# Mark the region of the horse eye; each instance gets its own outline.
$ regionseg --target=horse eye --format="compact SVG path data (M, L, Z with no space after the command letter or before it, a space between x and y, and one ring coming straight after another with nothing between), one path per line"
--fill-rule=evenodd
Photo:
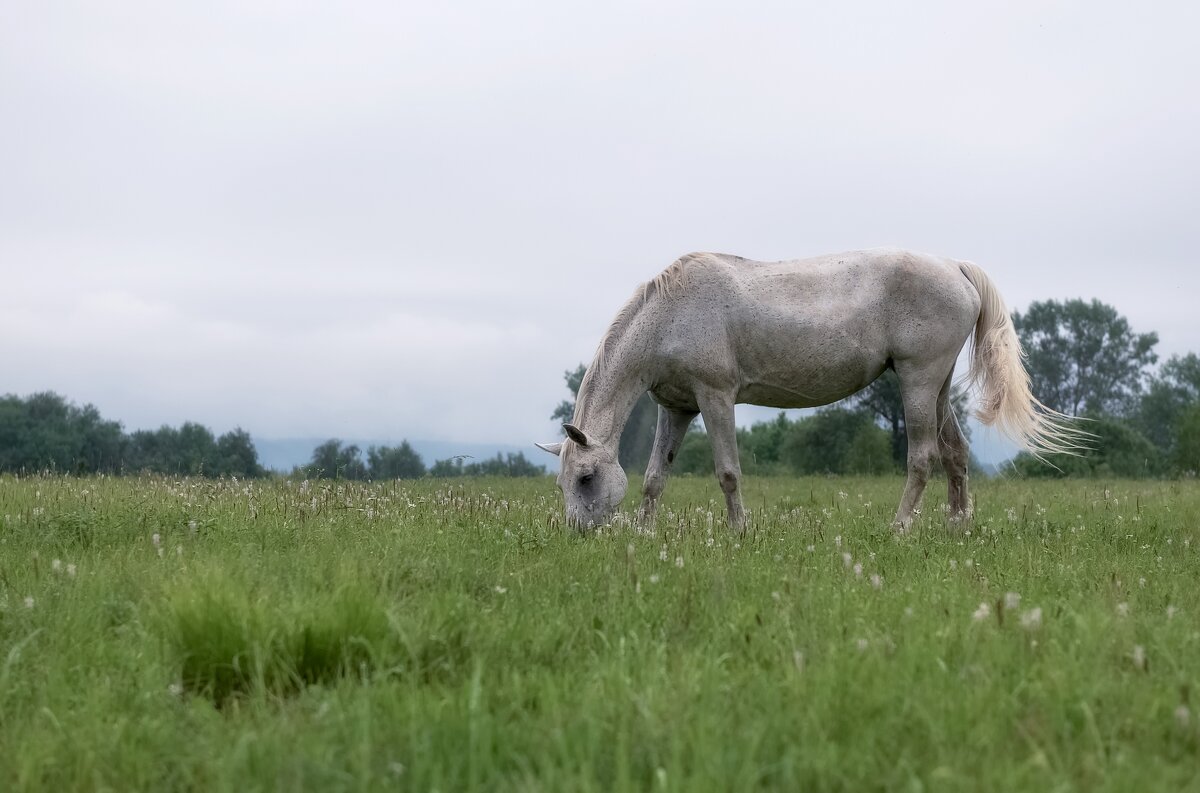
M591 483L594 478L594 474L590 473L580 477L578 481L582 485L587 485Z

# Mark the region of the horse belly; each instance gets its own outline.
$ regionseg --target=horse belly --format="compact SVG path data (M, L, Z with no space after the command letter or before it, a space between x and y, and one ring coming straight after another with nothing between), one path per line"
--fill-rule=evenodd
M749 343L739 344L736 356L741 385L737 397L738 402L782 408L817 407L835 402L859 391L879 376L887 366L886 346L870 338L871 332L852 334L827 328L823 330L776 328L774 333L755 333Z

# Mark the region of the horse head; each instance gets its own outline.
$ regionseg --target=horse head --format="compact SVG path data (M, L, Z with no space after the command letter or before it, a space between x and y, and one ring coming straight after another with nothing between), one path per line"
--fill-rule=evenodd
M626 474L620 465L615 451L589 438L584 431L569 423L562 426L568 437L561 443L535 445L561 458L560 471L556 481L564 496L567 525L582 529L607 523L623 499L628 485Z

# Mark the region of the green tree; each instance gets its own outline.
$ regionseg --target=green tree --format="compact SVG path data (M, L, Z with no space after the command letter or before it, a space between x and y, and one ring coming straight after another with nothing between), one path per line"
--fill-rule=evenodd
M623 468L632 471L644 471L652 449L657 420L657 405L647 393L642 395L635 404L628 421L622 433L618 458ZM564 400L556 407L551 416L551 420L561 424L572 421L575 410L575 402L581 384L586 373L586 367L581 363L574 371L564 371L564 380L571 395L571 400Z
M1171 457L1172 467L1179 473L1194 476L1200 473L1200 403L1197 403L1184 412L1177 424L1178 429L1176 442Z
M363 480L368 478L368 471L361 458L361 450L357 445L345 444L335 438L318 445L314 450L309 463L302 467L306 475L318 479L338 479Z
M481 476L524 477L545 475L546 471L544 467L533 463L522 452L503 454L498 452L494 458L464 465L463 456L435 461L429 472L431 476L441 478L450 478L462 476Z
M213 472L209 470L217 461L217 442L211 430L204 426L193 422L185 422L179 429L175 437L177 445L174 463L176 467L172 472L190 475L200 475Z
M126 437L119 422L103 419L97 408L89 404L78 411L76 423L79 439L79 444L76 454L76 470L80 473L111 473L119 470L126 442Z
M463 457L460 456L436 461L429 469L429 476L436 478L452 478L459 477L464 475L464 468Z
M114 471L119 464L125 439L119 423L104 420L94 406L86 405L81 409L54 392L40 392L23 399L14 395L0 397L0 470L19 472L48 470L82 474Z
M785 413L781 411L774 419L756 423L746 429L739 429L737 433L738 447L743 471L749 473L766 474L781 473L784 467L781 457L784 444L795 423L787 418Z
M1138 407L1138 426L1144 435L1160 448L1169 451L1175 447L1180 421L1189 410L1200 403L1200 357L1193 353L1184 356L1174 356L1164 363L1158 373L1150 378L1149 386Z
M15 471L53 470L62 473L86 474L147 471L176 475L224 475L257 476L263 473L249 435L239 429L216 440L208 427L189 421L177 429L166 425L156 430L140 430L126 435L119 422L105 420L93 405L80 408L53 392L42 392L23 398L11 395L0 398L0 470Z
M813 415L795 422L783 445L782 458L796 474L877 473L891 467L887 451L890 447L890 439L886 431L877 426L868 412L835 407L822 410Z
M706 432L697 428L692 428L686 433L678 451L673 466L673 471L680 474L713 474L715 470L715 465L710 442Z
M425 475L426 469L423 461L406 439L397 447L370 447L367 454L369 471L372 479L378 480L401 479L416 479Z
M138 430L131 434L126 448L125 469L134 472L146 471L164 473L178 473L175 467L179 451L178 430L165 425L156 430Z
M216 458L209 470L210 475L227 477L254 478L263 476L266 472L259 462L257 452L249 433L239 427L220 436L216 443Z
M1159 339L1155 333L1135 334L1127 320L1112 307L1097 300L1089 302L1075 299L1063 302L1051 301L1033 302L1026 313L1014 312L1013 321L1027 357L1026 366L1031 378L1033 393L1048 407L1072 415L1129 415L1135 408L1149 367L1158 359L1153 349Z
M534 464L525 457L523 452L503 454L499 453L493 458L465 466L465 474L479 476L500 476L517 477L536 476L545 474L545 468Z
M1025 476L1043 478L1113 477L1132 478L1159 476L1165 472L1167 462L1162 451L1146 438L1127 420L1111 417L1095 417L1086 428L1095 435L1092 447L1080 456L1050 455L1047 459L1053 465L1046 465L1027 453L1020 454L1013 461L1014 471Z
M893 444L888 431L882 431L872 424L864 424L853 436L843 458L845 473L872 475L880 475L898 470L892 455Z

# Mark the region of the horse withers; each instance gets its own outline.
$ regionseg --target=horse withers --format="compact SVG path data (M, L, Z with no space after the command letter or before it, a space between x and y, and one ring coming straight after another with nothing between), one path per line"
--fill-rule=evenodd
M687 427L701 414L712 445L716 476L726 498L728 525L737 530L745 525L733 406L740 402L787 409L827 405L862 390L890 367L899 375L908 439L907 480L894 521L897 530L908 531L936 458L947 473L950 516L954 521L968 517L968 445L950 404L951 381L959 351L973 337L969 379L980 395L978 417L1035 454L1070 453L1082 447L1086 434L1071 426L1069 418L1045 407L1032 395L1018 337L1000 293L983 270L971 263L895 249L877 249L778 262L758 262L731 255L695 253L680 257L655 278L640 286L611 323L579 388L573 420L564 425L565 440L537 446L562 458L558 483L563 492L568 523L581 527L606 523L623 498L628 483L617 456L619 438L637 399L648 390L659 406L656 437L646 472L640 516L650 522Z

